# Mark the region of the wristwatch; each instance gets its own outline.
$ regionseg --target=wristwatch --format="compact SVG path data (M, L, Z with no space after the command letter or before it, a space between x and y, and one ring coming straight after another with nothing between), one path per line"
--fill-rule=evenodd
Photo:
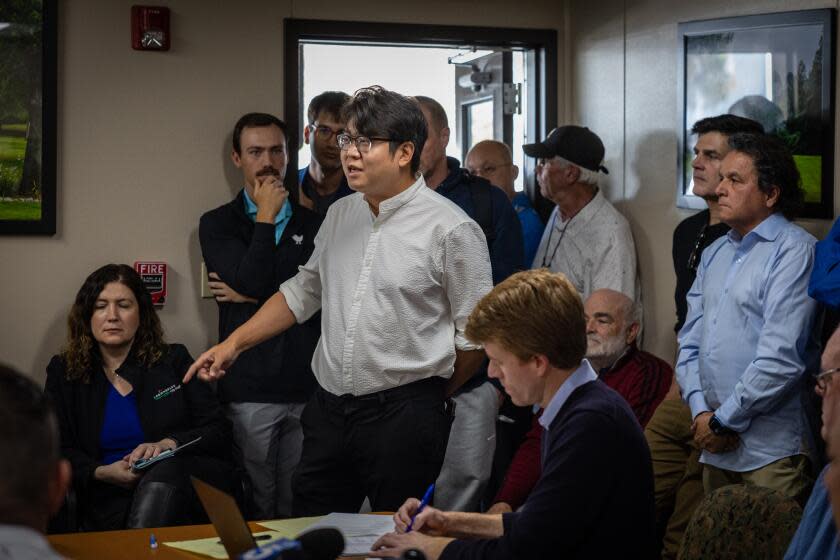
M723 425L714 413L709 422L709 427L712 432L716 435L720 436L727 435L735 433L733 430Z

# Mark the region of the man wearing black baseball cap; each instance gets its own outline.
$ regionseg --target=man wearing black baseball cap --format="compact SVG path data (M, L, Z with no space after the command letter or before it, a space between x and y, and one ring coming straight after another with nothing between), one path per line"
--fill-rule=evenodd
M635 248L632 233L627 221L604 196L597 186L600 173L609 173L602 163L605 152L603 144L598 136L586 127L568 125L553 129L543 142L524 145L523 149L526 155L537 158L536 174L542 195L557 205L550 217L533 264L534 268L546 267L555 272L563 272L585 299L595 290L606 288L621 292L636 302L639 298Z

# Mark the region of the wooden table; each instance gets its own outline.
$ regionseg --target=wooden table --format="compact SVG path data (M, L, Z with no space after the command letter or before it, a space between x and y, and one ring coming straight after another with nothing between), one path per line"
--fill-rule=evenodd
M48 540L58 553L71 560L146 559L160 560L181 559L208 559L209 557L166 546L161 543L213 537L217 534L212 524L200 525L97 532L76 533L48 535ZM267 530L256 522L247 522L252 533ZM150 549L150 534L154 534L158 545L157 549ZM348 557L344 560L358 560L359 557ZM389 513L379 513L383 515L392 515Z
M48 540L57 552L68 559L77 560L138 559L152 559L156 560L209 558L205 556L198 555L163 545L163 541L181 541L216 536L216 531L211 524L145 529L137 529L114 531L61 534L49 535ZM255 522L248 522L252 532L262 531L266 529ZM151 549L149 545L151 533L155 535L158 545L157 549Z

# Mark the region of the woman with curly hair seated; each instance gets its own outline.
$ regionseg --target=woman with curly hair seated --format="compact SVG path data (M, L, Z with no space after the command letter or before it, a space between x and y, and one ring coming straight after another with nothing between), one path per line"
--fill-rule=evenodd
M183 345L164 343L161 325L149 295L137 273L127 265L109 264L90 274L79 291L69 315L67 344L60 355L53 357L47 369L46 391L53 399L59 422L62 452L73 466L73 486L78 502L78 515L83 531L164 526L201 521L204 517L189 480L191 474L223 489L230 489L230 427L210 386L202 383L181 384L182 377L193 360ZM197 439L201 439L175 455L137 472L131 470L135 463Z

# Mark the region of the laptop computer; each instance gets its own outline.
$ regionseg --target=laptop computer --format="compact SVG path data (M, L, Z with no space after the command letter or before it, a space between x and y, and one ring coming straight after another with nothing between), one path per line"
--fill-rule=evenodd
M230 558L236 558L245 552L255 548L257 544L233 497L226 493L196 478L191 476L193 486L203 506L219 536L222 544Z

